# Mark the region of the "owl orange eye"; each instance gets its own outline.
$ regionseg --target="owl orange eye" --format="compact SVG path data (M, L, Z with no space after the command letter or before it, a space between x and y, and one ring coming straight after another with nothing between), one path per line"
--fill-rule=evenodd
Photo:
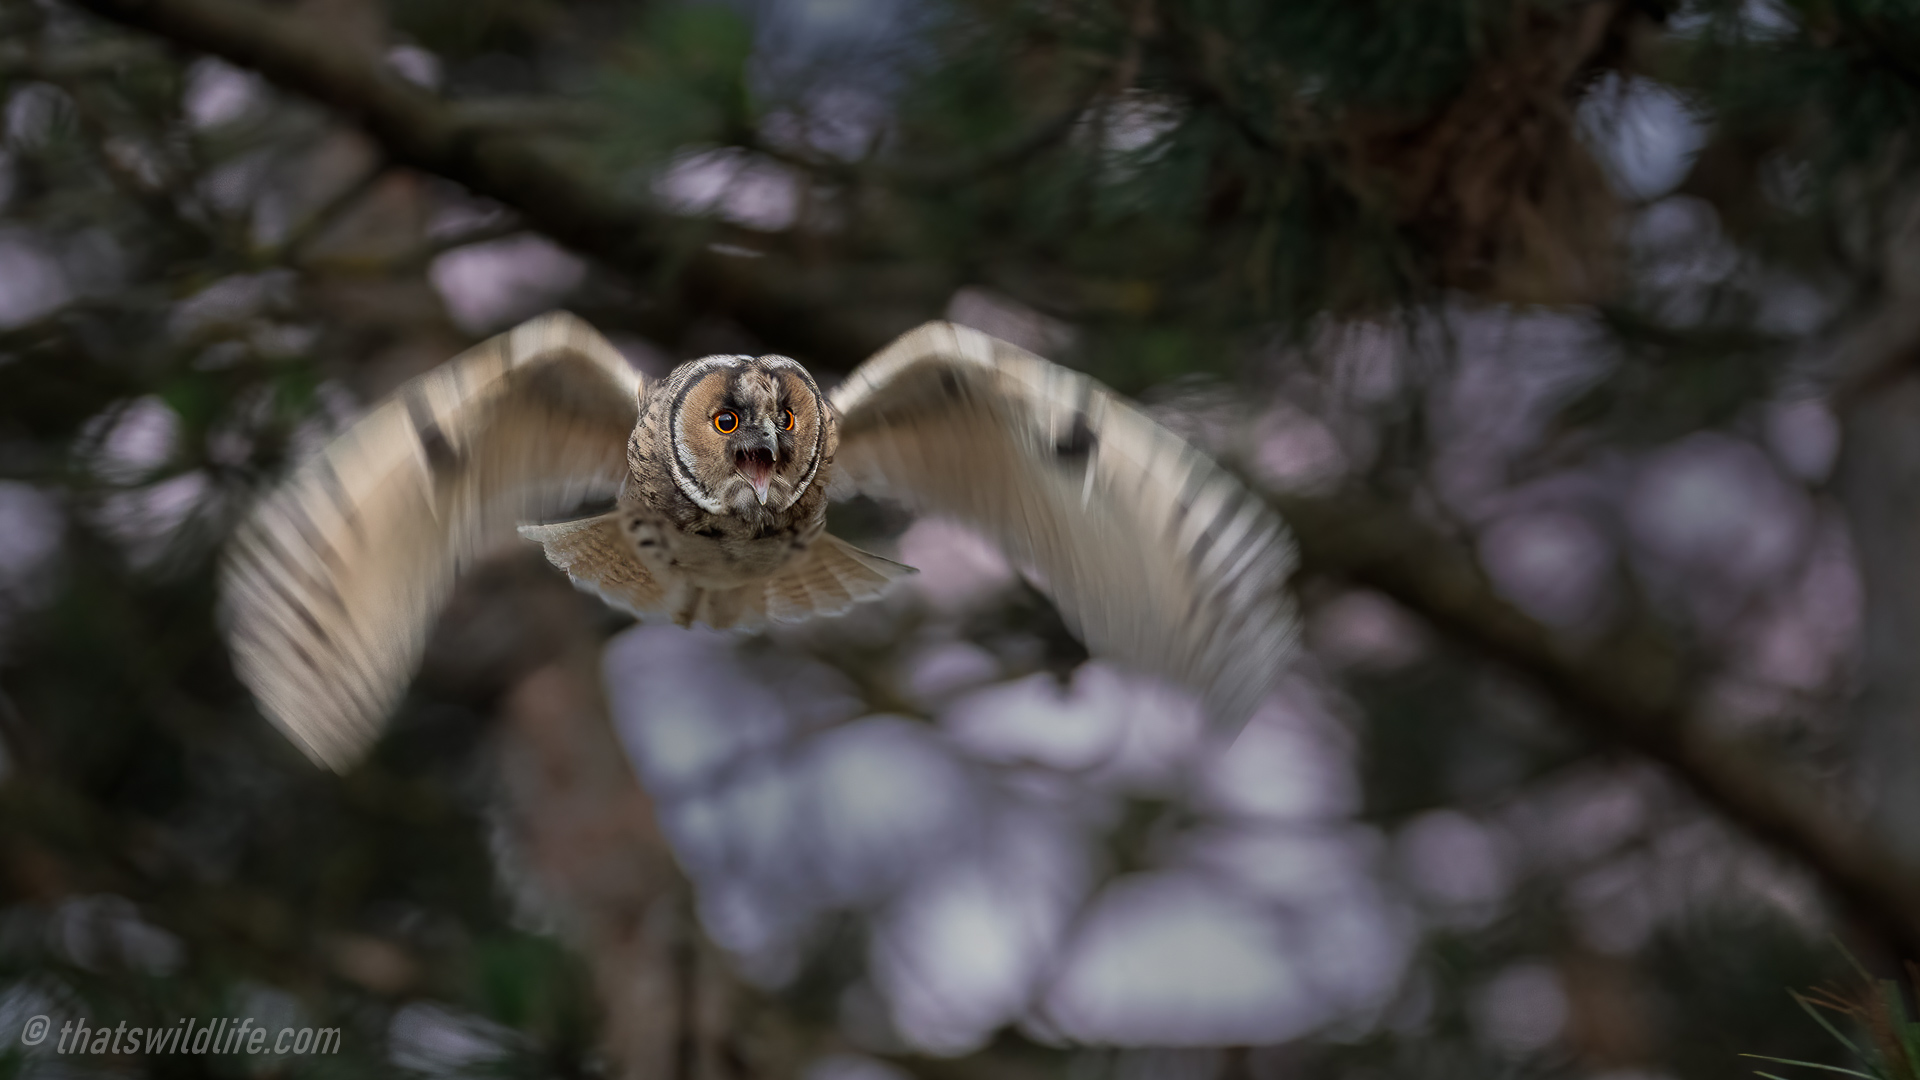
M783 430L792 431L795 426L795 413L790 409L784 411L782 421Z
M729 410L720 412L713 417L713 424L717 431L723 434L730 434L738 428L738 415L734 412Z

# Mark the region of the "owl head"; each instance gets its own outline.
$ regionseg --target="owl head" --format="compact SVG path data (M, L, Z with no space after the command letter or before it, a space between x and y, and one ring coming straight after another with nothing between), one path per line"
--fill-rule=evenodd
M787 510L805 493L832 450L831 420L813 377L797 362L784 356L735 356L712 356L684 365L672 375L670 423L672 473L677 486L688 498L711 513L750 517Z

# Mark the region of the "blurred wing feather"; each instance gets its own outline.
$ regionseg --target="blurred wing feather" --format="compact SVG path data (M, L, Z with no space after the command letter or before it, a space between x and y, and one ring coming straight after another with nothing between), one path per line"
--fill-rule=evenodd
M530 321L407 383L299 469L257 506L235 535L223 569L223 596L236 669L269 717L314 759L343 770L364 750L406 689L434 621L463 565L522 520L560 513L586 499L613 495L627 475L626 444L636 419L639 378L612 347L586 323L563 312Z
M903 336L855 371L832 397L841 417L836 467L855 489L894 498L980 529L1031 570L1089 649L1184 681L1203 690L1216 717L1241 724L1267 695L1295 644L1298 622L1283 587L1296 558L1289 533L1266 503L1206 456L1092 380L967 327L931 322Z

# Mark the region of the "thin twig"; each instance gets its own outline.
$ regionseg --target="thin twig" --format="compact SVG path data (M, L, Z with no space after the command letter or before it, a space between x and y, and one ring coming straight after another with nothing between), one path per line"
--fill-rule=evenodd
M332 195L293 226L274 252L276 261L296 261L311 243L338 221L342 215L362 200L389 173L385 161L377 161L353 181Z
M529 232L527 224L516 215L510 214L495 220L430 239L428 243L403 258L404 265L423 265L451 250L501 239Z
M849 162L798 152L750 133L743 139L743 146L772 160L827 179L851 183L875 183L908 190L936 189L974 180L1021 164L1054 145L1069 133L1101 93L1105 80L1094 80L1066 106L1025 131L976 156L965 159L923 164L908 162Z
M4 688L0 688L0 744L4 746L13 770L35 771L43 760L42 747L37 735Z

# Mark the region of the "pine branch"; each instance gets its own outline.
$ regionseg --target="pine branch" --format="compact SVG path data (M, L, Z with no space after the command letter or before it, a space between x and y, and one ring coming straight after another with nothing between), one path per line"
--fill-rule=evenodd
M708 312L724 312L764 340L778 340L804 358L857 359L911 325L911 315L862 320L815 301L823 284L796 268L775 236L758 236L753 244L706 245L699 230L584 178L540 149L525 132L503 127L404 79L378 58L341 40L324 25L246 0L74 0L78 6L108 19L256 71L276 85L334 109L373 137L389 161L452 180L472 192L521 211L528 224L562 245L643 282L672 280L675 292L656 305L671 319L686 323Z
M1557 640L1553 631L1515 609L1495 593L1470 553L1401 509L1357 497L1313 498L1287 496L1274 501L1299 538L1305 572L1333 576L1376 589L1422 617L1455 642L1467 646L1523 676L1548 695L1568 720L1602 743L1625 747L1664 765L1704 801L1753 837L1789 856L1812 872L1853 917L1903 956L1920 956L1920 882L1898 871L1899 861L1877 847L1860 826L1837 813L1806 782L1746 748L1708 737L1689 722L1692 701L1685 663L1672 646L1646 636L1632 636L1579 652Z

